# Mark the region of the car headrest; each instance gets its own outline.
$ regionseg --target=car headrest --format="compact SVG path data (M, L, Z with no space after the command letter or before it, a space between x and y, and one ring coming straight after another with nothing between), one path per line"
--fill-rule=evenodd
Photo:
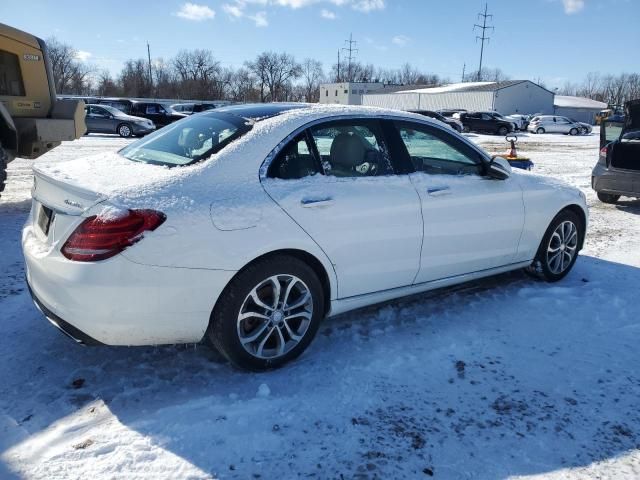
M334 140L331 146L330 153L330 160L333 167L351 168L360 164L365 161L366 148L361 138L356 134L340 133Z

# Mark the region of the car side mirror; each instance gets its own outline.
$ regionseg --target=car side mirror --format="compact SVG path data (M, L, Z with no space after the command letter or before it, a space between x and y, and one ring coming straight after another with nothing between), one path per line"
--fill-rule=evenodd
M494 156L491 160L487 167L487 175L492 178L501 180L505 180L511 176L512 170L510 165L508 161L503 158L498 156Z

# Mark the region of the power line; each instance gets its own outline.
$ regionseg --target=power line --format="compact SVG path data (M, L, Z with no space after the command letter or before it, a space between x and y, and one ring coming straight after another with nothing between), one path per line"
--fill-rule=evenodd
M485 3L484 13L478 13L478 19L482 19L482 25L474 24L474 32L476 28L481 29L482 34L476 36L476 43L479 39L481 42L481 46L479 66L477 80L480 81L481 77L483 58L484 45L485 41L490 42L490 37L486 35L486 30L491 30L492 32L496 29L492 26L487 24L487 19L492 19L493 15L487 13L488 9L487 3Z
M352 81L352 63L355 58L355 54L359 51L353 46L357 46L357 42L353 40L351 33L348 40L345 40L345 43L349 46L341 48L343 51L348 52L348 76L347 81L350 82Z

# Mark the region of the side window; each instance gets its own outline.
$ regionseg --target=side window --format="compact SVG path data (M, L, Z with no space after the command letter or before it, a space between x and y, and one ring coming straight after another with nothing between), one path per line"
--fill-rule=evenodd
M474 160L474 151L451 136L443 132L438 132L425 126L399 122L395 122L396 128L404 143L411 161L416 171L432 174L461 175L481 175L482 167L479 160Z
M158 106L159 105L153 104L147 104L146 107L145 113L148 114L156 114L160 113Z
M306 139L306 135L302 133L292 140L278 155L269 168L268 176L272 178L276 178L288 180L291 179L298 179L320 173L319 167L315 158L310 149Z
M377 121L345 120L318 125L310 130L321 160L325 175L340 177L356 177L390 175L393 173L390 157L382 139L382 135Z
M18 56L14 54L0 49L0 95L13 96L25 96L23 81Z
M483 113L482 115L482 119L485 120L494 120L494 118L493 116L486 113Z

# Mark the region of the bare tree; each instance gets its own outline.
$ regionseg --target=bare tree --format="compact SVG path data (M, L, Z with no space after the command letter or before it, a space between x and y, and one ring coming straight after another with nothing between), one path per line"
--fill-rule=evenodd
M307 57L302 63L301 67L303 83L303 97L306 102L319 102L320 88L320 84L324 79L324 74L321 62Z
M474 71L469 73L465 78L474 79L479 79L479 81L488 82L500 82L505 81L510 79L510 77L504 73L501 69L497 68L483 68L479 76L478 71Z
M302 72L301 66L297 63L292 55L286 53L266 52L262 52L254 61L246 63L246 67L257 77L260 88L260 98L263 103L267 98L271 101L278 101L287 100L287 84L301 76Z
M57 93L82 93L90 88L88 82L93 69L89 66L84 64L77 59L77 50L67 44L59 42L54 36L47 40L47 47L53 73L55 86Z

